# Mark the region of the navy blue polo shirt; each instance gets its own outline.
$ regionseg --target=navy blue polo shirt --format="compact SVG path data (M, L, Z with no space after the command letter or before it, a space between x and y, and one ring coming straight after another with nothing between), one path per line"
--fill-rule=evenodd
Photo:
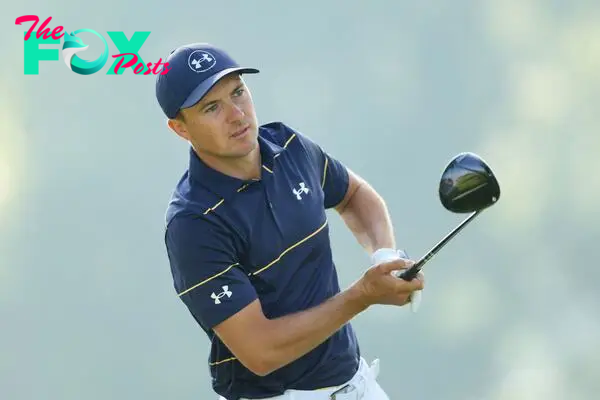
M214 390L227 399L262 398L281 394L287 389L309 390L342 384L353 376L358 367L360 353L356 337L351 325L347 324L311 352L264 377L257 376L242 365L211 329L258 298L266 317L271 319L316 306L338 293L340 289L331 250L326 210L338 204L346 193L349 181L347 169L308 137L282 123L274 122L259 127L259 143L262 160L261 178L257 180L242 180L227 176L206 166L190 148L190 166L178 183L166 213L167 226L165 240L176 292L212 342L208 363ZM206 368L205 362L199 362L198 370Z

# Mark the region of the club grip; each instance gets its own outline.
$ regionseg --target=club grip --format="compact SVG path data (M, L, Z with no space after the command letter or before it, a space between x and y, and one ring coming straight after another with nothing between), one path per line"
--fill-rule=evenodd
M417 275L420 269L416 264L410 268L406 270L399 275L399 279L400 278L406 281L410 281L414 279Z

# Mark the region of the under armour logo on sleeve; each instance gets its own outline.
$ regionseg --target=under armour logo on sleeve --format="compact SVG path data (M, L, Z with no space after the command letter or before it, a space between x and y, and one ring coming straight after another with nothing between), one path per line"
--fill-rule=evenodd
M217 304L221 304L221 303L220 299L226 295L229 299L232 295L232 291L229 290L227 285L223 286L222 287L223 291L217 294L213 293L211 294L211 298L214 299L214 303Z

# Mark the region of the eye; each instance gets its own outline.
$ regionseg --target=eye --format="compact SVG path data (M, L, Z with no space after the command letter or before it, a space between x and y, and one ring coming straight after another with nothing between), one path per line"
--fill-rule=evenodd
M241 96L244 92L244 88L242 87L234 91L234 96L237 97Z
M217 105L215 104L212 105L204 109L204 113L206 113L213 112L217 110Z

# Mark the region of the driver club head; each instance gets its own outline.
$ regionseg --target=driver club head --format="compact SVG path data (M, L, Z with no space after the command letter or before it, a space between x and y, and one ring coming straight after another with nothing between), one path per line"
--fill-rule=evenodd
M496 203L500 197L500 189L499 184L492 170L481 157L471 152L463 152L454 157L447 165L443 171L439 186L439 195L442 205L448 210L455 213L468 213L482 210Z
M409 281L415 278L424 265L431 259L486 208L496 203L500 197L500 188L498 182L491 169L482 158L472 152L465 152L457 155L448 163L443 172L439 185L439 195L441 202L446 209L455 213L472 213L466 218L431 249L416 263L399 275L403 279Z

